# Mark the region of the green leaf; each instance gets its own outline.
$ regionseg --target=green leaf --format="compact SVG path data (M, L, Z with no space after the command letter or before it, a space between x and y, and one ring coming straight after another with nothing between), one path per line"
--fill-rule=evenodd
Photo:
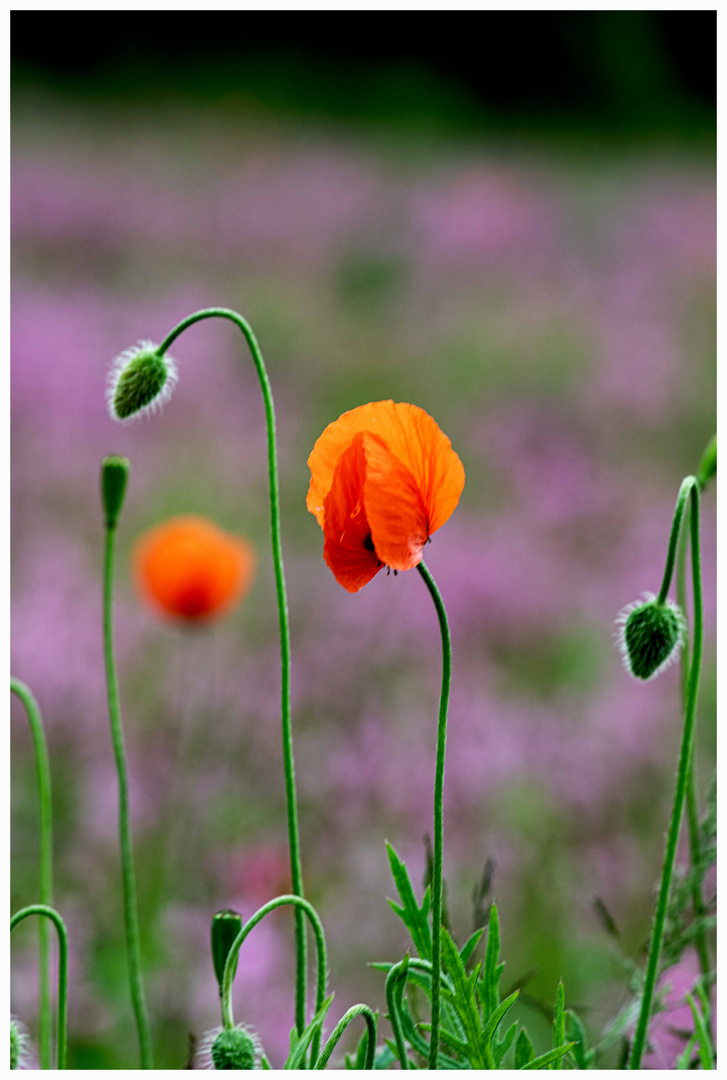
M375 1059L374 1067L377 1069L388 1068L391 1063L399 1060L398 1052L396 1050L396 1045L394 1041L386 1038L386 1048L392 1056L388 1060L387 1064L383 1065L377 1064ZM409 1068L414 1069L418 1068L417 1064L413 1061L407 1055L407 1059L409 1063Z
M483 1030L483 1040L492 1053L491 1044L495 1036L500 1023L506 1014L518 998L520 992L519 988L501 1003L489 1019Z
M523 1068L534 1059L535 1055L532 1043L524 1027L520 1032L516 1043L515 1058L515 1068L519 1070Z
M699 1055L703 1070L713 1070L714 1066L713 1062L714 1058L711 1040L703 1018L694 1000L692 994L686 993L686 998L691 1010L699 1045Z
M388 1070L391 1064L396 1060L396 1056L388 1045L385 1045L377 1048L374 1059L374 1070Z
M499 964L500 936L499 919L496 905L492 903L488 923L487 945L483 971L482 1003L485 1016L491 1016L499 1004L500 1000L499 984L504 964Z
M502 1040L498 1040L493 1049L493 1054L497 1068L499 1069L503 1058L509 1049L514 1039L518 1025L516 1020L507 1031Z
M697 1040L697 1033L693 1033L688 1042L683 1053L677 1058L677 1070L687 1070L691 1068L692 1057Z
M586 1032L581 1020L573 1010L569 1009L566 1013L566 1026L567 1038L574 1041L573 1053L578 1069L584 1070L591 1068L595 1055L594 1051L588 1049Z
M453 991L443 987L442 997L450 1001L462 1024L466 1049L466 1055L472 1068L488 1068L485 1053L486 1040L482 1038L482 1019L480 1014L476 991L479 974L479 966L468 976L458 950L449 933L443 927L442 934L442 952L443 964L452 981Z
M535 1058L521 1068L526 1069L541 1069L547 1067L553 1062L563 1057L572 1049L574 1044L572 1042L557 1048L555 1048Z
M431 902L429 889L426 889L421 907L418 905L406 866L399 858L392 846L387 842L387 850L392 874L401 902L402 907L389 899L390 904L395 913L399 916L408 928L419 956L431 960L432 952L431 930L428 917Z
M565 1044L565 1018L564 987L561 979L557 988L554 1012L553 1033L553 1042L554 1050ZM558 1057L553 1063L552 1069L562 1069L562 1057Z
M480 941L484 933L484 928L480 928L474 932L465 944L460 951L460 958L463 964L466 965Z
M333 999L332 993L323 1003L320 1009L298 1038L295 1028L291 1033L291 1051L284 1067L285 1069L296 1070L305 1068L305 1056L309 1046L315 1034L321 1030L327 1013Z

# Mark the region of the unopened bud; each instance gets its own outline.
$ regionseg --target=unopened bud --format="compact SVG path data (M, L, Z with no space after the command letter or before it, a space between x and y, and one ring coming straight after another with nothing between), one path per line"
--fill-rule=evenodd
M101 465L101 493L107 528L111 529L115 528L123 506L130 464L127 458L113 455L103 459Z
M34 1067L33 1056L30 1051L30 1047L27 1030L23 1024L11 1016L10 1029L10 1070L17 1070L28 1069Z
M212 1045L211 1054L213 1065L216 1070L227 1069L254 1069L256 1061L256 1046L251 1036L244 1030L239 1027L227 1030L223 1030L217 1037Z
M170 356L159 354L158 347L149 341L142 341L136 346L125 350L113 361L108 380L107 399L111 418L121 421L126 421L147 412L157 411L169 398L177 381L177 370L175 362Z
M215 914L212 919L211 932L211 947L213 964L219 987L220 995L222 995L225 966L232 945L239 934L243 924L241 915L231 909L223 909ZM236 958L233 971L233 978L237 967L237 960Z
M625 669L636 678L647 680L655 677L670 666L677 658L686 638L686 621L681 609L671 601L659 604L653 594L646 593L642 600L629 605L623 609L616 620L618 628L617 637Z

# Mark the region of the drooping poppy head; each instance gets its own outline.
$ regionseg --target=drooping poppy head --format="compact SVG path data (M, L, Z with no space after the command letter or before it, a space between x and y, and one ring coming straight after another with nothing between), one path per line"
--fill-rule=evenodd
M201 622L227 613L248 591L255 570L255 552L247 540L228 534L213 523L201 517L184 516L168 520L145 534L137 541L133 555L135 577L141 593L156 609L187 623Z
M353 593L362 588L384 565L395 570L409 570L421 562L423 549L431 535L447 521L457 505L465 482L464 468L449 439L430 416L418 406L390 401L365 404L344 414L323 431L307 460L311 475L306 508L313 513L324 532L324 558L340 584Z

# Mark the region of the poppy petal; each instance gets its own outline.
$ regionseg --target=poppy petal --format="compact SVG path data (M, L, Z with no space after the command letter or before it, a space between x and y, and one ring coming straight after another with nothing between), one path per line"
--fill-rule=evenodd
M397 403L390 400L364 405L345 413L326 428L317 441L308 460L311 476L307 499L308 509L323 527L325 497L330 489L337 463L357 432L368 431L382 439L392 454L408 469L420 492L426 508L429 535L435 531L448 520L458 503L464 484L464 469L448 438L429 415L422 409L407 403Z
M332 483L324 502L324 558L339 583L350 592L356 592L371 580L383 565L375 552L371 537L371 531L364 507L364 486L367 466L363 435L359 433L342 454L333 475Z
M366 456L366 476L364 490L364 500L374 548L379 559L394 570L410 570L421 561L422 551L428 536L427 512L418 487L410 471L378 440L366 433L363 437Z

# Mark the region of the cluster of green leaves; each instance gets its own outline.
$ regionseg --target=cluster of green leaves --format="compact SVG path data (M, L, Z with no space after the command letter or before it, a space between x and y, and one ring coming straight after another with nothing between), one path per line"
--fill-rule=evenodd
M490 907L484 960L468 970L475 951L484 934L484 927L475 931L460 949L446 927L442 932L441 979L442 1007L438 1067L444 1069L529 1069L562 1068L565 1060L573 1067L585 1067L577 1062L586 1058L585 1037L580 1022L565 1010L563 985L559 985L554 1009L553 1048L537 1056L526 1030L515 1021L503 1031L503 1021L521 992L516 990L501 1001L500 983L504 965L500 958L500 938L497 908L494 904ZM393 910L407 927L417 956L407 956L397 964L379 963L372 965L387 974L388 1016L395 1038L386 1042L391 1061L396 1058L404 1069L427 1068L430 1047L427 1038L432 1025L416 1019L410 999L406 993L407 984L418 988L431 999L432 970L431 893L428 885L419 904L406 867L391 846L387 845L390 865L400 902L389 900Z

